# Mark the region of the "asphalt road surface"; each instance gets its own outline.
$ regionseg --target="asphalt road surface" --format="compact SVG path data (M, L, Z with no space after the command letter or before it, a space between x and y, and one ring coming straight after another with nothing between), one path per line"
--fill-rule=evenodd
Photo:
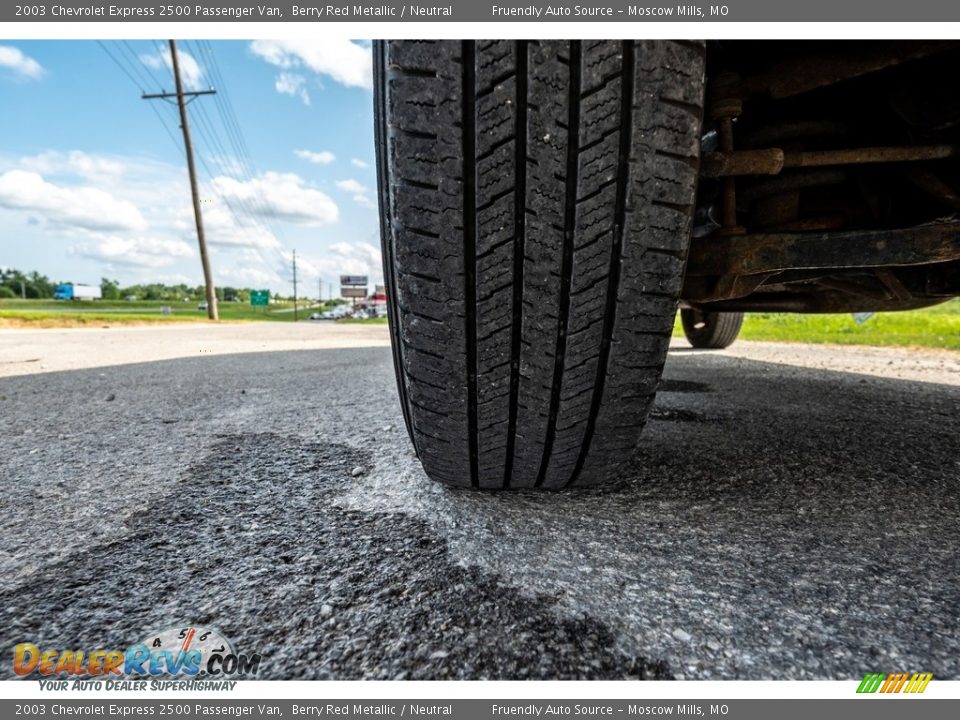
M158 629L186 621L218 627L240 652L261 652L261 678L533 678L858 679L868 672L925 671L960 680L960 354L740 343L721 353L672 350L658 402L634 466L612 490L542 494L465 492L433 485L424 477L411 450L395 399L393 370L382 327L347 341L337 325L292 327L157 328L95 331L0 331L0 517L4 518L0 551L0 674L11 677L10 647L24 641L57 648L124 648Z

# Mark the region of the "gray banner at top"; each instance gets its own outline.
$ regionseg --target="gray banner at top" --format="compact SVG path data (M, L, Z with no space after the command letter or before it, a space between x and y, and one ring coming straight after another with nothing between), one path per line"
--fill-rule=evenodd
M713 4L682 4L662 2L625 2L621 0L587 0L581 3L561 2L524 2L520 0L442 0L438 3L416 3L364 0L328 3L262 0L258 3L241 0L194 0L190 2L139 0L59 0L34 0L23 4L3 2L0 6L0 22L15 22L363 22L379 23L448 21L461 22L630 22L639 25L652 22L915 22L919 21L936 22L960 21L960 3L955 0L727 0Z

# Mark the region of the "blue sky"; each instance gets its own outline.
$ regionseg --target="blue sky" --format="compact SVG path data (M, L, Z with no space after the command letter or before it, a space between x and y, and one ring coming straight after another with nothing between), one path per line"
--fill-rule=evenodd
M0 266L39 271L57 280L92 284L107 276L126 284L144 281L202 283L176 106L160 100L141 100L141 91L173 90L166 41L0 41L0 95L5 112L0 113ZM314 296L319 279L335 284L340 273L369 274L373 284L381 277L376 205L369 43L326 39L263 41L178 41L181 68L190 88L217 87L218 97L198 97L189 107L215 282L219 285L265 287L285 293L290 292L290 255L296 248L299 277Z

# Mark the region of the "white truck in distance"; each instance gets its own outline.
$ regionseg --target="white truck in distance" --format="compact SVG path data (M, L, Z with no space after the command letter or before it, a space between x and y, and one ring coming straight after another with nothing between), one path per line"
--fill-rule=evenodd
M63 284L58 286L54 294L54 299L59 300L98 300L102 298L102 292L99 286Z

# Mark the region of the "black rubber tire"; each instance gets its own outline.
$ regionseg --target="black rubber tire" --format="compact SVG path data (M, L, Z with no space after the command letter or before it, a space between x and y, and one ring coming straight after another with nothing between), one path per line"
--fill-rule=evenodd
M607 481L630 459L654 398L669 342L688 247L696 188L704 79L704 47L696 42L628 41L384 41L375 43L375 102L383 251L397 379L405 420L427 475L446 484L484 488L559 487Z
M722 349L731 345L736 339L743 323L744 313L740 312L705 312L694 309L681 309L680 314L685 336L694 348L703 349Z

